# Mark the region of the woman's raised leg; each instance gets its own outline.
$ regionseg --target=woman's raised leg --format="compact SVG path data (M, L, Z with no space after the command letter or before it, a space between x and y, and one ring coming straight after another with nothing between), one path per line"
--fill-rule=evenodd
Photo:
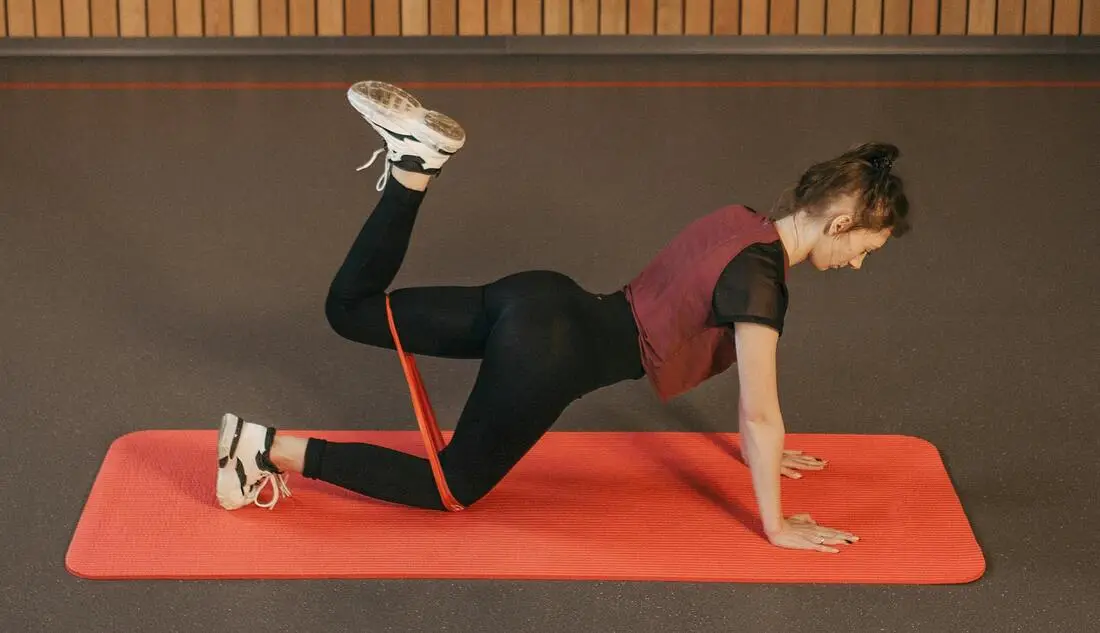
M326 317L336 332L353 341L394 349L386 308L386 291L401 267L429 180L439 175L444 164L465 144L465 132L455 120L423 107L417 99L393 85L380 82L358 82L346 93L350 103L385 141L385 149L377 151L369 166L381 152L387 153L377 188L383 194L360 230L331 283L325 306ZM408 353L451 357L480 358L491 326L487 319L482 288L473 287L423 287L390 292L395 321L403 346ZM222 417L218 441L217 497L222 506L230 510L255 502L261 489L274 480L285 494L284 474L269 460L275 429L246 422L233 414Z
M325 316L333 330L347 340L395 350L386 309L387 292L403 262L426 190L411 188L400 181L408 179L404 171L394 166L392 176L385 185L381 198L357 235L331 283L325 304ZM455 358L481 358L489 328L481 287L433 286L398 289L389 292L398 332L405 350L415 354Z
M388 83L369 81L356 83L348 91L348 101L385 141L385 161L377 189L383 194L362 227L330 285L324 313L335 332L350 340L378 347L394 348L386 311L386 294L402 264L431 179L439 175L444 165L465 143L465 132L453 118L425 108L416 97ZM456 358L480 358L488 330L481 287L438 286L401 289L389 292L402 345L409 353Z

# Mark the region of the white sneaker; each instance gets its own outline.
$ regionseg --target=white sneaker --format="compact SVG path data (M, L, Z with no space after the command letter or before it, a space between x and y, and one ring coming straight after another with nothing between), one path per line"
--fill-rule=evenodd
M221 421L218 443L217 499L226 510L235 510L250 504L270 509L278 502L281 493L289 497L291 493L286 484L287 474L278 470L270 460L269 453L276 429L249 422L231 413L225 413ZM273 498L265 504L258 501L259 494L268 482L273 482Z
M346 95L350 103L385 141L386 147L375 152L368 163L357 169L362 170L372 165L379 154L386 150L388 163L412 172L438 176L444 163L464 145L466 137L464 129L456 121L444 114L424 108L418 99L407 92L391 84L379 81L361 81L350 87ZM383 191L390 169L388 164L376 187L378 191Z

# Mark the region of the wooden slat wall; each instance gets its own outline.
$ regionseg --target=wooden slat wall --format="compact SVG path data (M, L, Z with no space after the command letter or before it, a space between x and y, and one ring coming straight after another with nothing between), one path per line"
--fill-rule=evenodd
M1082 34L1089 35L1100 35L1100 0L1085 0L1083 8L1082 19Z
M35 7L33 0L7 0L7 19L8 35L12 37L35 37L34 11Z
M1027 0L1025 12L1025 34L1046 35L1051 33L1051 29L1053 10L1053 0Z
M997 11L997 33L1004 35L1022 35L1023 33L1025 0L999 0Z
M348 36L619 35L888 35L1100 35L1100 0L0 0L0 37L175 37Z
M826 0L801 0L798 5L797 26L797 31L800 34L813 35L825 35L827 9Z

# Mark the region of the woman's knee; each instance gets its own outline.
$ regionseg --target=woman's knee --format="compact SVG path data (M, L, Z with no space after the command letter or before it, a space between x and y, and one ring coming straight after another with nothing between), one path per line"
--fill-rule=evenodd
M325 300L325 316L330 328L341 337L352 341L374 346L390 348L394 346L385 309L385 295L372 295L353 304L331 292Z
M502 477L484 473L479 476L470 476L471 473L461 472L458 468L444 466L443 471L447 486L454 498L465 507L472 506L480 501L500 483Z
M324 307L325 311L325 316L330 328L339 335L346 337L350 319L350 310L347 304L338 297L334 293L330 292L326 298Z

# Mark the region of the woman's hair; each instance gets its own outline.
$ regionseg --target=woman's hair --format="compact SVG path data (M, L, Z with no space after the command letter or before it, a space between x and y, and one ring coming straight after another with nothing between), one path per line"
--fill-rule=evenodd
M850 230L865 229L876 231L889 228L894 238L903 235L911 228L907 218L909 206L902 179L892 172L893 165L900 154L898 147L887 143L871 142L857 146L834 158L813 165L803 173L797 184L783 193L775 208L776 216L783 217L803 210L812 216L821 215L839 196L856 195L856 215Z

